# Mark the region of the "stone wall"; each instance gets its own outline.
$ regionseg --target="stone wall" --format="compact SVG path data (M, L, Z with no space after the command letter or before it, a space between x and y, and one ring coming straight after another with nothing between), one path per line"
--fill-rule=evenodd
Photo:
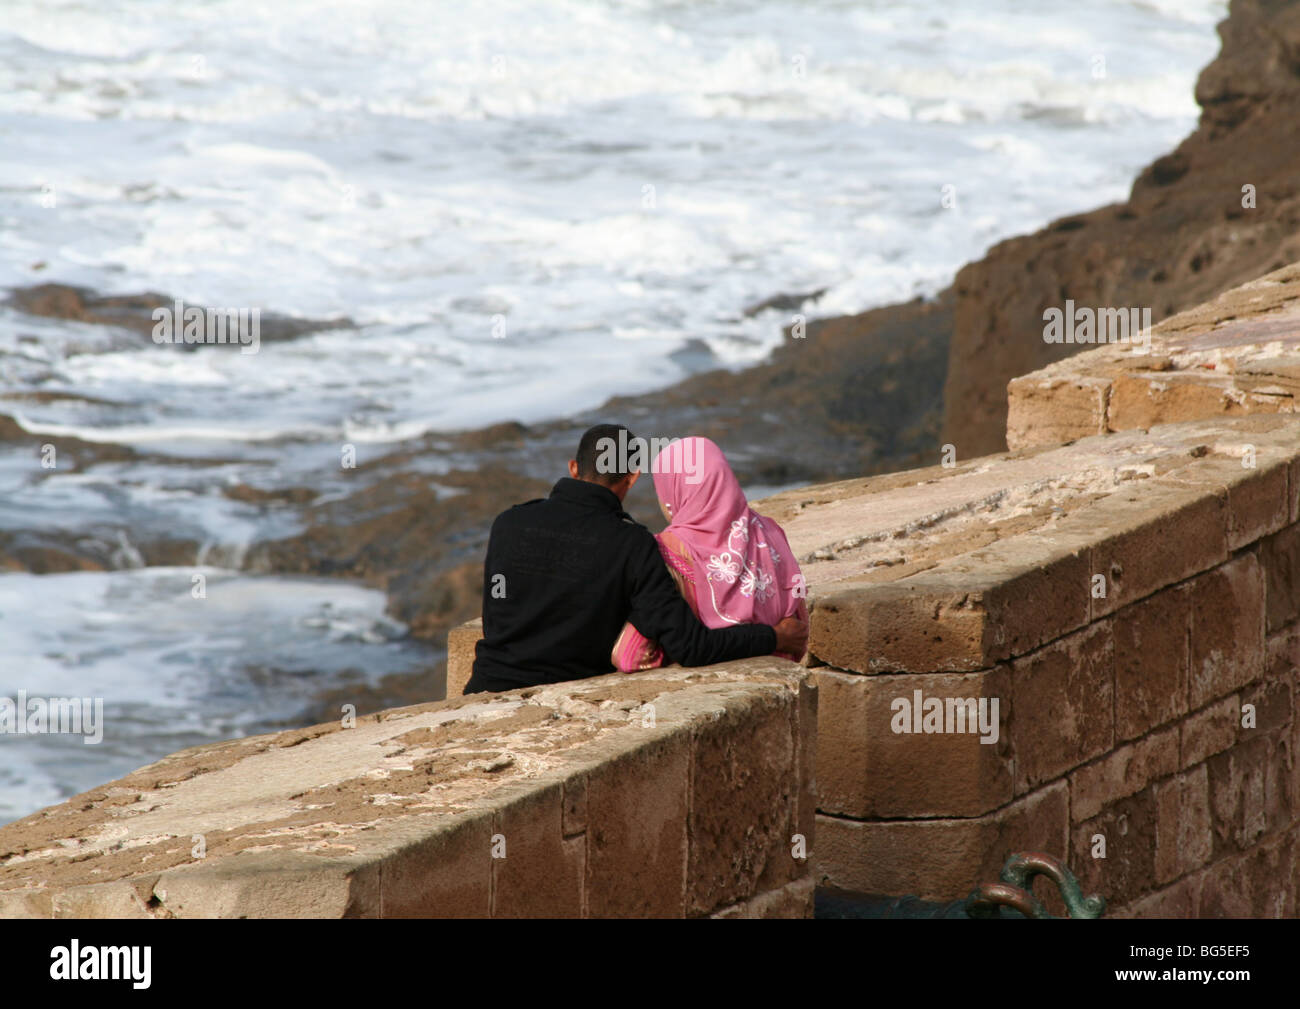
M827 582L814 563L813 651L827 666L813 671L821 699L818 753L818 873L822 882L849 889L956 899L996 872L1011 849L1039 849L1066 859L1088 889L1105 895L1115 914L1291 914L1296 905L1295 845L1300 804L1296 704L1300 467L1300 420L1262 419L1168 426L984 461L1008 491L999 501L971 497L1006 534L970 550L948 517L914 517L934 538L925 567L901 577L848 555L865 573ZM893 703L922 697L998 699L998 733L989 744L970 732L896 733ZM1026 487L1016 479L1030 462L1055 470ZM875 549L909 550L909 538L869 540ZM1245 445L1255 448L1254 468L1242 466ZM963 480L937 475L925 487ZM1096 453L1110 455L1109 473Z
M1150 347L1139 353L1120 345L1105 345L1012 380L1008 386L1007 442L1011 449L1060 443L1085 436L1179 421L1257 414L1297 414L1300 408L1300 264L1294 264L1226 292L1211 301L1165 320L1152 331Z
M614 675L558 686L395 709L357 720L209 745L174 754L133 774L0 829L0 917L699 917L808 917L812 907L813 770L816 696L805 672L792 663L767 658L704 671L669 670L649 676Z

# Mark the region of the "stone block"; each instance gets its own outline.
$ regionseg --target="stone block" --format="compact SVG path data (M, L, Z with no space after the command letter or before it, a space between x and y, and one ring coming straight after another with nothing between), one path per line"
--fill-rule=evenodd
M110 883L94 884L66 888L52 897L53 917L63 919L142 919L152 917L134 888L127 881L115 881Z
M571 843L563 838L563 785L558 784L542 787L532 786L497 807L493 827L493 843L500 841L504 857L493 855L492 916L496 918L553 918L580 917L583 912L583 898L585 841Z
M1193 769L1154 786L1154 796L1157 819L1156 829L1155 882L1162 885L1198 869L1209 861L1213 848L1206 765L1202 764Z
M413 816L405 828L410 838L383 858L382 884L382 915L386 918L450 917L485 918L491 914L491 893L493 814L489 811L476 811L458 816L448 823Z
M21 889L0 891L0 919L48 919L54 917L52 894L43 888L30 887Z
M310 918L377 917L383 913L379 863L359 858L334 858L291 851L247 851L207 862L199 862L162 872L152 891L169 914L178 918Z
M1013 708L1011 731L1015 766L1015 788L1018 795L1111 750L1115 743L1114 722L1114 646L1111 621L1098 622L1011 663Z
M1232 695L1191 714L1179 724L1180 740L1180 762L1182 767L1189 768L1233 746L1237 741L1241 715L1241 701L1239 695Z
M1194 873L1170 885L1127 904L1107 909L1107 917L1143 919L1184 919L1196 917L1200 898L1202 874Z
M587 801L588 791L587 774L579 773L570 777L563 782L563 809L562 826L563 834L566 838L584 833L587 828Z
M1116 612L1114 619L1115 656L1115 717L1117 739L1132 740L1186 713L1188 701L1190 606L1187 594L1176 589L1167 589Z
M1072 823L1078 823L1092 819L1111 803L1139 792L1158 779L1174 774L1179 768L1179 726L1172 726L1121 747L1091 763L1076 769L1070 776Z
M819 883L840 889L882 894L914 894L929 900L964 899L979 882L996 881L1007 856L1016 851L1039 850L1064 858L1068 848L1068 789L1062 781L1016 800L1002 809L981 817L960 819L860 821L825 815L818 816L818 843L815 876Z
M1046 379L1036 374L1011 379L1007 386L1008 409L1006 436L1008 448L1013 451L1033 446L1064 443L1088 436L1106 433L1106 406L1110 390L1109 379L1090 377L1063 379Z
M1009 722L1012 693L1008 669L1002 668L970 674L905 674L868 676L825 670L814 671L820 695L817 756L818 808L827 813L862 818L976 816L1004 805L1012 798ZM913 730L920 714L895 703L901 700L914 710L917 690L921 692L923 713L926 701L939 700L943 727L947 730L949 701L952 709L952 726L966 732L894 732L896 726ZM977 711L982 701L990 721L997 705L994 743L981 743ZM975 719L970 720L970 705L956 703L967 699L975 700Z
M472 674L476 643L482 636L482 619L478 618L453 628L448 632L447 647L446 698L462 697L465 686Z
M843 585L820 594L810 616L810 646L821 660L842 669L868 673L887 671L972 671L991 665L987 615L978 586L963 587L921 576L881 584Z
M1266 590L1267 630L1271 635L1300 618L1300 524L1293 524L1287 528L1261 541L1258 557L1264 571Z
M784 691L748 697L743 705L729 704L716 718L698 725L692 743L691 793L686 914L693 916L706 915L761 891L781 887L806 872L806 862L795 860L792 850L797 811L797 756L791 716L798 698Z
M1285 527L1290 523L1288 493L1290 460L1260 461L1255 469L1244 468L1241 460L1226 460L1229 471L1228 500L1229 511L1228 530L1228 550L1233 552Z
M1281 733L1250 735L1244 730L1235 747L1210 758L1207 762L1216 859L1250 849L1266 835L1282 831L1292 823L1291 778L1292 766L1289 740Z
M1137 481L1133 492L1115 494L1099 505L1096 513L1069 516L1061 525L1073 531L1078 525L1093 528L1098 538L1092 550L1092 574L1102 574L1106 580L1106 596L1092 598L1092 616L1094 620L1227 560L1227 495L1198 488L1182 488Z
M1086 893L1097 892L1103 895L1109 904L1124 905L1151 891L1156 885L1157 815L1153 788L1149 787L1135 794L1110 803L1096 816L1075 825L1072 832L1072 868Z
M1265 648L1264 582L1262 570L1254 554L1247 551L1231 561L1195 578L1187 585L1192 613L1190 657L1190 708L1195 709L1237 690L1261 676L1264 670Z
M806 876L777 889L760 894L746 901L731 906L712 915L713 918L788 919L809 919L813 917L814 907L814 886L811 876Z
M1199 874L1197 918L1294 918L1297 913L1297 892L1300 887L1300 874L1297 864L1300 859L1300 844L1295 827L1286 833L1259 845L1243 854L1217 861Z
M590 770L588 785L587 851L586 870L587 913L593 917L680 917L684 915L687 854L688 785L692 738L687 731L655 737L632 752L616 753Z

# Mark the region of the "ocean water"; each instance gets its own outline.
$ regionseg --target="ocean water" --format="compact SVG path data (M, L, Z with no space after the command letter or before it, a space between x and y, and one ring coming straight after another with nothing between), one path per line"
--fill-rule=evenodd
M30 452L0 443L0 532L81 530L114 543L119 571L60 576L0 575L0 696L61 690L105 698L112 731L98 748L64 738L0 738L0 821L25 813L188 744L290 720L313 691L431 661L382 618L383 596L341 583L269 578L236 571L249 542L296 532L289 520L220 495L221 484L270 479L333 491L340 443L370 454L427 431L554 416L667 384L694 370L760 361L778 342L789 312L743 310L773 294L826 290L807 315L841 314L935 292L995 241L1125 196L1138 170L1194 128L1194 77L1216 53L1224 0L679 0L482 0L473 4L350 0L0 0L0 288L58 280L113 294L153 290L197 304L355 322L245 355L220 347L184 353L101 327L26 317L0 306L0 410L31 432L133 446L151 456L49 473L35 469ZM133 543L165 526L197 539L224 604L195 613L181 569L138 569ZM344 609L371 633L339 633L324 604Z

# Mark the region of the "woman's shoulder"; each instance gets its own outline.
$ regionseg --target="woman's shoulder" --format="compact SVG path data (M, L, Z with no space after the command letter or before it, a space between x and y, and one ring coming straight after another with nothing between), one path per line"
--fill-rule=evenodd
M678 569L689 568L693 565L693 557L688 547L672 532L670 527L655 535L660 552L666 563Z
M685 546L672 530L671 527L667 527L655 535L656 540L659 544L662 551L677 553L683 553L685 550Z

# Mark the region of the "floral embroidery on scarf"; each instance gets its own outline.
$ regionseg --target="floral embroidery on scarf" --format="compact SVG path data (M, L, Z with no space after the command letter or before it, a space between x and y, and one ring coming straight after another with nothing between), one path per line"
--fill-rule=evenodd
M763 602L770 598L774 593L772 586L772 576L764 572L746 567L745 573L740 580L740 590L743 596L750 598L756 596L759 602Z
M740 573L740 566L738 562L732 559L732 555L728 551L719 555L711 555L708 567L708 579L712 581L724 581L729 584L734 584Z

